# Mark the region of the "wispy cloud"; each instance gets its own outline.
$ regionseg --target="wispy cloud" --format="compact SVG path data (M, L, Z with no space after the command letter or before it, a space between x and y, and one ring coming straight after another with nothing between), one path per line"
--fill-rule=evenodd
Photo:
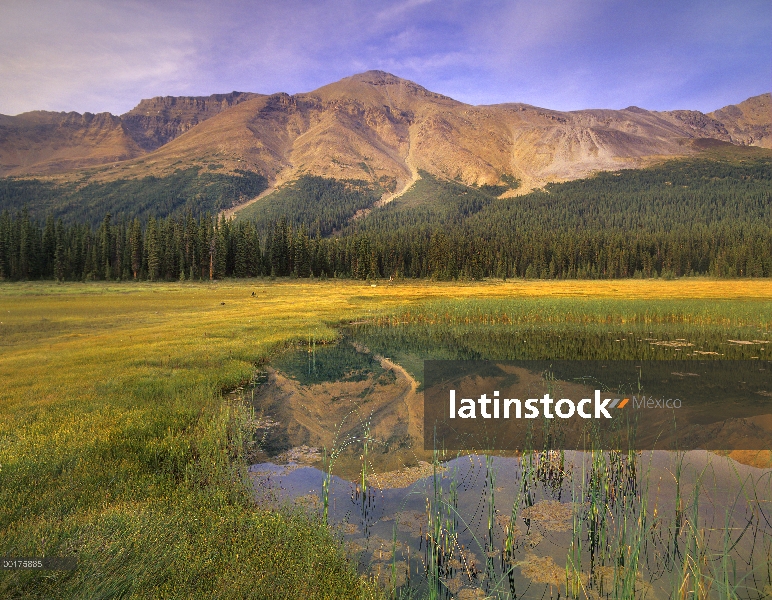
M34 3L7 3L0 11L0 78L0 104L4 112L16 112L33 108L56 110L121 110L120 98L128 94L138 97L163 90L185 90L189 85L188 78L197 60L193 33L189 29L174 27L171 23L159 21L152 11L130 11L107 10L97 2L86 2L54 4L45 8Z
M690 107L708 110L770 89L772 14L767 0L678 0L632 3L625 0L403 0L375 3L365 0L221 0L165 0L5 0L0 6L0 113L12 114L31 109L125 112L143 97L172 94L205 94L234 90L303 92L365 69L380 68L414 80L428 88L473 103L516 101L563 109L636 104L650 108Z
M403 0L405 1L395 3L388 7L379 11L376 15L377 19L382 20L390 20L403 15L410 10L420 6L432 3L435 0Z

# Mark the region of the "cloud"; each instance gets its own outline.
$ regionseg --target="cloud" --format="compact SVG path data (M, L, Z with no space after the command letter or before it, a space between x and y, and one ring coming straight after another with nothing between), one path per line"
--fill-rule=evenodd
M650 108L698 107L704 110L769 90L772 16L766 0L680 0L633 3L622 0L403 0L375 3L364 0L227 0L214 3L202 0L156 2L148 0L5 0L0 6L0 113L12 114L31 109L126 112L143 97L158 95L207 94L232 90L294 93L309 90L362 70L380 68L411 79L428 88L470 103L520 101L560 109L638 105Z
M380 20L387 21L403 15L412 9L432 2L435 0L404 0L404 1L396 3L380 11L376 14L376 18Z
M106 9L97 2L85 2L54 4L45 8L33 2L4 4L0 14L0 78L4 82L0 96L3 112L16 112L33 108L56 110L119 110L128 108L115 101L124 94L133 93L136 99L152 91L174 88L182 90L188 87L187 76L197 59L194 38L190 31L175 27L150 10L144 11Z

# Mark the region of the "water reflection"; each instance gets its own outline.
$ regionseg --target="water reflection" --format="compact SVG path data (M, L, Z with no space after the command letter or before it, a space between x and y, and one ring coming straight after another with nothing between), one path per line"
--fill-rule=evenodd
M293 503L333 526L362 571L376 577L393 597L474 598L764 598L772 595L772 469L751 466L708 452L563 452L556 443L498 455L444 455L423 450L423 359L669 358L678 356L744 358L759 348L725 341L726 331L587 331L475 325L442 328L414 325L403 327L357 326L339 346L310 343L277 359L249 395L257 412L259 450L250 471L259 500L269 505ZM767 466L770 456L731 454L749 465ZM746 339L734 332L732 340Z
M772 555L772 471L743 466L700 450L678 454L655 450L632 457L611 453L551 452L518 457L462 456L443 462L436 472L401 489L382 489L332 476L329 486L329 523L337 530L362 570L375 574L385 586L420 596L433 590L443 599L482 591L486 596L521 598L565 597L567 590L579 598L668 598L684 585L703 585L705 593L695 597L728 597L720 591L729 586L738 598L763 598L772 588L768 566ZM258 496L268 503L294 502L319 515L327 473L319 469L300 465L280 466L268 462L251 467Z

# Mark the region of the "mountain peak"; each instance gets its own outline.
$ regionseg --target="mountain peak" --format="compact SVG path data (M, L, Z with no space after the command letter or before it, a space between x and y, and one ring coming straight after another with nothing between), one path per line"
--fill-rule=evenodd
M387 72L380 70L370 70L356 74L345 79L367 83L374 85L391 85L403 83L411 83L414 85L418 85L413 82L399 77Z
M342 92L346 95L356 95L364 89L370 89L364 94L369 95L373 92L377 95L387 95L390 100L416 98L423 100L439 100L457 105L461 103L449 97L433 92L414 82L380 70L369 70L340 80L322 87L312 93L320 92L324 95L331 92L334 94Z
M730 137L729 141L745 145L755 145L765 147L772 147L772 125L770 117L772 117L772 96L769 92L746 99L746 100L736 105L729 105L708 114L708 116L721 122L727 130Z

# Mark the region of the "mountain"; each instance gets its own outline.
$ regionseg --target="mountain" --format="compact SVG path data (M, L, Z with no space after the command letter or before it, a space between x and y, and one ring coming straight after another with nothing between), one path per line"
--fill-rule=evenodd
M753 145L768 148L772 147L772 125L770 124L772 112L772 97L769 93L748 99L737 105L730 105L709 114L706 116L721 122L727 130L730 142L746 145Z
M386 202L418 178L419 169L441 179L456 180L469 185L496 185L517 179L522 185L503 194L513 195L553 182L577 179L597 171L646 166L668 157L689 156L700 152L706 138L727 144L772 147L770 93L707 114L686 110L660 112L631 107L621 110L585 110L562 112L517 103L475 107L432 92L415 83L380 71L368 71L299 95L235 93L203 97L162 97L146 100L124 115L35 112L0 117L0 175L51 175L56 179L100 181L167 176L182 168L201 168L216 175L247 171L261 174L272 187L310 174L340 180L364 180L381 189Z
M0 115L0 175L60 173L79 168L117 162L141 156L144 152L126 131L120 118L107 113L86 114L40 111L33 111L13 117Z
M457 179L470 184L496 184L504 173L516 177L526 190L548 182L576 179L596 171L643 166L664 157L685 156L697 152L692 140L707 138L738 144L772 146L770 137L754 137L754 128L765 127L763 117L734 118L730 129L716 119L695 111L654 112L632 107L622 110L589 110L562 112L521 104L471 106L431 92L414 83L377 71L354 76L305 94L277 94L249 100L210 119L156 151L151 157L155 166L216 157L233 168L241 165L258 171L273 181L290 181L305 173L339 179L369 179L402 189L421 169L443 178ZM741 114L770 98L768 94L738 106ZM772 116L766 113L766 126L768 131Z
M38 111L27 112L13 117L0 114L0 175L16 175L61 173L80 168L118 162L141 156L158 148L209 118L243 101L261 96L253 93L232 92L204 97L159 97L141 101L135 108L119 117L108 113L90 114Z
M128 134L143 150L152 151L162 146L205 120L242 102L260 96L260 94L238 92L234 91L228 94L216 94L206 97L158 97L141 101L135 108L120 117Z

